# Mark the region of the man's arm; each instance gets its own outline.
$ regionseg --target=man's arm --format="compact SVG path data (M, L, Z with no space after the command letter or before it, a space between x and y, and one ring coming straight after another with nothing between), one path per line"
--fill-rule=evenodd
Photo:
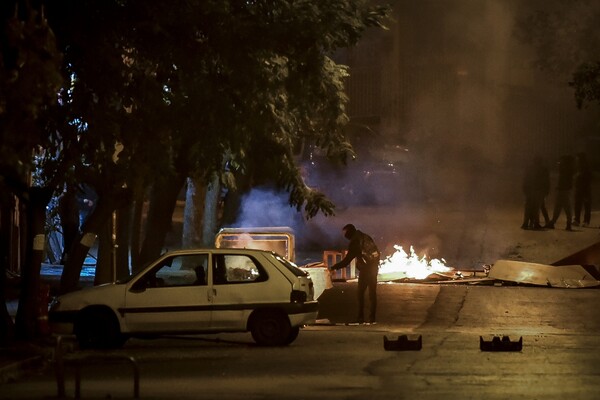
M336 270L344 268L349 265L351 261L355 258L349 251L344 258L339 262L335 264L328 269L332 270Z
M348 266L352 260L360 255L360 244L357 242L351 242L347 253L345 257L339 262L335 264L328 269L332 270L336 270L344 268Z

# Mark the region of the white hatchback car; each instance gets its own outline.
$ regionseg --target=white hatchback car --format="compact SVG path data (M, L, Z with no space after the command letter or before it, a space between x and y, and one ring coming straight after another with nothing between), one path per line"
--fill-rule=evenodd
M260 345L279 346L289 344L295 340L301 327L315 321L318 313L318 304L314 297L313 283L308 274L275 253L260 250L238 249L195 249L174 251L163 255L139 272L126 280L69 293L57 298L50 307L49 318L56 333L75 333L81 347L107 348L120 346L131 336L251 331L254 340Z

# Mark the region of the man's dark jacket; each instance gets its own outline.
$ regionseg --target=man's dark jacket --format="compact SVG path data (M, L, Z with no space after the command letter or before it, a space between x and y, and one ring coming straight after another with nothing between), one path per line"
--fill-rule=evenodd
M331 267L331 269L335 270L340 269L347 267L354 258L356 258L356 268L360 271L364 270L367 268L375 268L378 266L378 262L376 262L371 265L367 265L364 260L362 256L362 238L367 235L359 230L356 230L349 242L348 251L346 255L342 260Z

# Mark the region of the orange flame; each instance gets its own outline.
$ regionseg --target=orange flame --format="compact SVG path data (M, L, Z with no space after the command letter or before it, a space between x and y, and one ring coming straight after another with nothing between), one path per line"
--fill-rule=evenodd
M430 275L438 272L440 273L452 271L453 269L447 266L444 259L434 259L428 260L426 256L419 257L415 252L412 246L410 248L410 254L406 253L402 247L398 245L394 245L395 253L380 262L378 281L386 281L406 278L425 279Z

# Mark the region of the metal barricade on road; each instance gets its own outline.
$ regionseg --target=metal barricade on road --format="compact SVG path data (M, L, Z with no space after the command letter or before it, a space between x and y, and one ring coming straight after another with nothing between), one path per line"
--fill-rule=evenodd
M84 366L92 363L105 362L115 363L124 362L128 363L132 366L133 374L133 398L139 398L140 388L139 379L140 381L140 373L139 366L135 358L132 356L121 354L82 353L82 354L65 355L63 352L62 336L58 336L56 346L54 358L57 387L57 398L66 398L65 379L65 364L72 364L75 368L75 391L74 398L81 399L81 371Z

